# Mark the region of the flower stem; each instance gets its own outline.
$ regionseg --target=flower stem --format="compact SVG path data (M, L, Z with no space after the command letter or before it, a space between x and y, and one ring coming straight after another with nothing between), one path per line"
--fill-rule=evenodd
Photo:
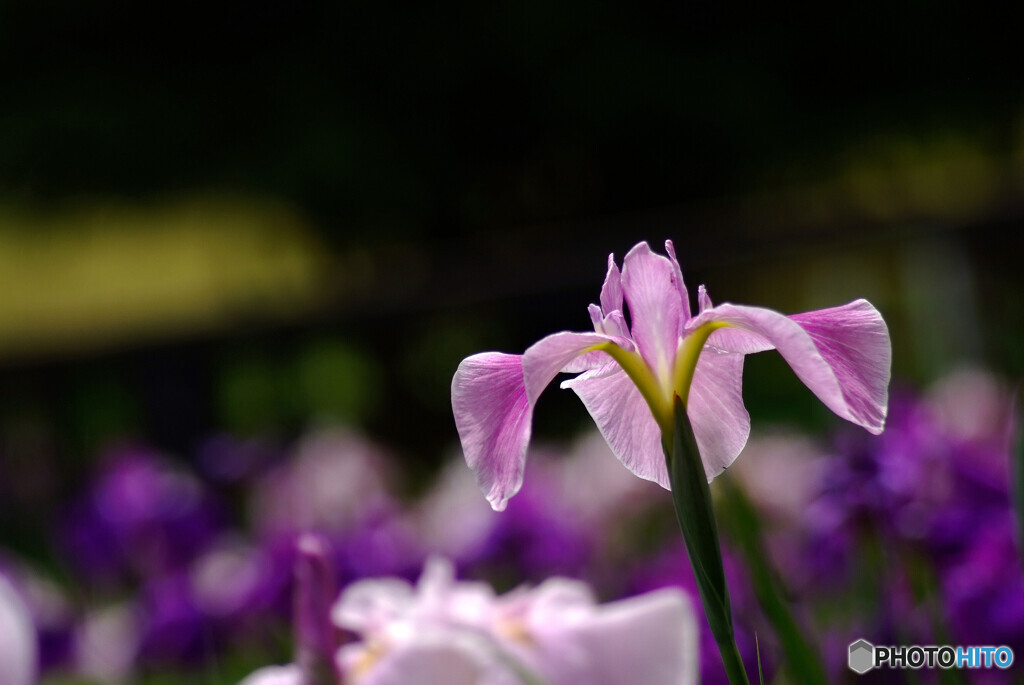
M718 646L729 682L733 685L750 685L735 642L729 596L710 491L702 461L683 401L677 394L674 398L674 429L670 442L663 435L663 447L666 457L676 514L695 576L700 597L710 628Z
M723 662L729 682L734 685L740 683L749 684L747 675L733 635L730 633L727 642L717 641L717 643Z

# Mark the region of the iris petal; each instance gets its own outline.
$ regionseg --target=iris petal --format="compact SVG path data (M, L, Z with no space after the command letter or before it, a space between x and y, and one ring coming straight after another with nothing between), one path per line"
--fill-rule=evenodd
M521 486L526 452L531 432L532 407L527 395L523 376L521 356L498 353L482 353L466 358L459 366L452 383L452 403L455 420L467 463L477 476L477 482L495 510L504 509L508 500Z
M560 332L547 336L527 349L523 356L523 376L531 407L535 404L540 394L561 370L591 347L608 342L612 342L627 349L631 348L629 342L613 336L591 333Z
M742 398L743 354L720 352L706 345L698 360L686 404L689 417L709 481L718 475L734 461L746 443L750 429L750 419Z
M676 285L682 305L682 315L684 321L691 317L691 312L688 292L683 277L681 268L674 249L674 243L670 240L666 240L665 245L667 254L674 269Z
M670 488L665 458L661 445L661 432L648 405L630 378L613 362L604 369L591 371L562 383L562 388L572 389L580 398L615 455L629 470L639 477L656 482L666 489Z
M517 492L522 484L526 453L531 433L533 408L540 394L555 376L590 347L611 341L628 345L628 341L595 333L562 332L548 336L529 348L522 356L491 352L470 356L460 364L452 383L452 406L457 428L468 465L476 472L478 484L495 510L503 510L509 498Z
M602 310L605 317L615 311L621 311L623 306L623 294L621 284L621 275L619 269L614 260L614 254L609 254L606 277L601 292L600 301Z
M762 308L724 304L704 312L689 323L689 329L710 321L727 322L747 333L731 332L728 328L717 331L709 338L709 344L746 353L763 349L776 348L798 376L822 402L838 415L876 434L883 430L886 415L891 363L891 346L886 325L877 310L864 299L846 305L787 317L777 312Z
M822 357L834 372L841 388L846 405L855 422L875 434L882 433L887 413L888 387L891 371L891 344L887 327L879 312L866 300L860 299L843 306L804 313L791 316L810 336Z
M698 659L698 631L690 603L680 590L665 589L652 593L594 607L575 606L575 611L557 613L536 606L530 617L531 632L540 644L557 646L562 658L547 660L544 674L550 683L587 683L591 685L619 685L623 683L643 683L647 685L690 685L697 681ZM577 659L565 658L568 654L580 655ZM539 596L544 590L543 584L537 591Z
M680 285L676 267L665 257L652 252L646 243L639 243L627 254L624 260L621 280L625 298L629 307L632 324L631 333L641 355L658 378L671 378L676 351L687 309L680 296Z
M442 629L435 632L418 635L410 641L386 653L375 663L370 671L358 681L362 685L400 685L410 683L421 683L425 685L476 685L493 682L509 685L516 682L511 673L494 672L496 668L490 663L496 661L488 655L483 647L454 632L447 636Z

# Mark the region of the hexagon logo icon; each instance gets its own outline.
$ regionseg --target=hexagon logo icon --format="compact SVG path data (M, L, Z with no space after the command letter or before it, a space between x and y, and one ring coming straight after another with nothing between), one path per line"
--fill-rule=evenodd
M849 645L849 650L848 665L850 669L859 674L863 674L870 670L874 667L874 646L862 638Z

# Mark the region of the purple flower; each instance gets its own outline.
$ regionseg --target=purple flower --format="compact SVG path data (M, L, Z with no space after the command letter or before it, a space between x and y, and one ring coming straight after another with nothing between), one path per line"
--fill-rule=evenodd
M519 355L490 352L471 356L461 363L452 382L453 412L466 458L493 508L501 510L521 486L533 408L541 392L559 372L581 373L561 386L576 391L619 460L638 476L669 487L661 439L672 434L674 395L684 399L709 480L733 462L749 435L749 418L741 397L743 355L776 348L802 381L836 414L877 434L885 423L891 353L888 331L879 313L864 299L840 307L787 316L763 308L726 304L714 308L703 286L698 291L699 312L694 316L671 241L665 257L652 252L646 243L637 244L625 257L621 274L611 255L599 305L589 306L594 333L559 332L544 338ZM629 305L630 323L626 318L624 303Z
M1009 393L991 378L976 372L958 372L947 377L923 400L907 392L894 393L886 433L878 439L867 440L845 431L837 440L838 453L821 468L817 497L807 508L808 555L801 568L828 589L850 572L859 553L857 545L876 535L889 545L927 555L937 564L940 575L962 558L981 530L987 530L1011 513L1010 460L1007 448Z
M222 526L220 509L211 492L192 474L171 464L145 448L121 446L110 453L108 462L88 492L71 507L63 523L62 538L70 560L83 575L104 581L121 580L126 575L146 577L186 565L210 543Z
M7 685L30 685L35 681L36 661L36 635L28 609L21 598L3 576L0 576L0 683Z
M209 628L208 618L203 614L197 602L189 574L185 572L175 572L165 576L151 579L142 590L139 603L140 639L138 657L147 662L165 664L184 662L198 662L205 654L208 646L204 640Z
M991 519L986 527L977 529L970 538L970 546L956 563L950 565L941 579L946 605L955 635L962 643L1006 644L1018 651L1024 647L1024 567L1014 533L1014 519L1008 510L1004 516Z

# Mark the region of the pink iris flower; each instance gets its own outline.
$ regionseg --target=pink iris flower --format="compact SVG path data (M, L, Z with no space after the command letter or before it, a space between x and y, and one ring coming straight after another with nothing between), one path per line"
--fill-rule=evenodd
M709 482L733 462L747 441L750 425L741 392L744 355L776 348L806 386L834 413L878 435L886 419L892 349L886 324L874 306L862 299L837 307L788 316L768 309L730 304L713 305L703 286L698 289L698 311L694 315L671 240L666 242L667 257L654 253L644 241L627 253L620 271L611 254L598 305L588 307L595 332L558 332L544 338L519 355L489 352L469 356L459 366L452 383L453 410L465 457L493 509L501 510L521 486L534 406L541 392L560 372L580 374L560 384L578 394L617 458L636 475L670 488L662 441L672 437L674 395L684 400Z

